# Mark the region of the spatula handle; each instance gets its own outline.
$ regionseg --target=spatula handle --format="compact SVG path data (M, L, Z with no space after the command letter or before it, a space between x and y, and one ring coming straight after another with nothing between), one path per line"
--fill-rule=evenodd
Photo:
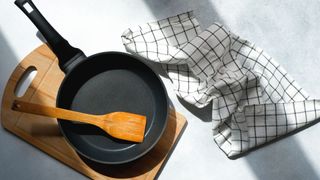
M13 104L12 109L16 111L28 113L45 116L49 117L58 118L62 120L72 120L91 124L98 125L102 118L98 115L94 115L73 111L60 108L56 108L42 105L15 100Z

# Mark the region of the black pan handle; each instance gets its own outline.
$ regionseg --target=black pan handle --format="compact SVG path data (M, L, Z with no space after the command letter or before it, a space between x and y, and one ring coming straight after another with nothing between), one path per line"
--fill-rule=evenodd
M54 53L55 53L59 60L59 65L60 69L64 71L65 73L71 69L78 62L86 57L82 51L80 49L72 47L68 42L68 41L63 38L49 23L42 15L36 7L31 0L16 0L15 3L26 15L29 18L42 34L47 41L49 46Z

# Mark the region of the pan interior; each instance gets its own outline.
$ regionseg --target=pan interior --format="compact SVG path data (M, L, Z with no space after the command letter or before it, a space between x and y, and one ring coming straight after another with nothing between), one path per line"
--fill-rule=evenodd
M72 72L67 75L60 88L58 99L58 106L82 112L94 114L104 114L117 111L122 111L135 113L147 116L147 124L144 142L139 144L134 143L113 138L97 127L90 125L64 121L59 121L62 132L79 153L90 159L98 162L114 164L130 161L146 153L154 144L159 138L165 128L167 115L167 105L166 94L162 84L157 76L144 64L130 57L117 54L101 54L79 64Z

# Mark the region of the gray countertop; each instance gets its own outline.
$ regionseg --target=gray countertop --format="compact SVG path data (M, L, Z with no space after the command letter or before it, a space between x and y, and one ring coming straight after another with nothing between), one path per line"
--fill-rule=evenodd
M245 0L239 1L223 0L136 0L106 1L98 0L85 1L73 0L63 0L47 1L33 0L39 9L57 30L73 45L80 48L88 55L103 51L125 51L120 38L123 31L130 26L160 19L190 10L194 10L195 15L204 29L214 22L218 22L224 25L235 33L255 43L266 51L280 63L313 98L320 98L320 92L319 71L320 67L320 10L320 0L285 0L281 1L269 0ZM259 149L237 160L229 160L213 141L210 118L210 107L198 109L178 100L173 91L169 80L163 78L171 100L176 109L188 119L188 125L174 151L160 174L159 179L285 179L320 179L320 147L319 142L320 128L319 123L298 133ZM0 128L0 179L86 179L86 177L40 151L2 128ZM11 1L0 0L0 96L2 96L6 82L14 68L26 54L42 43L36 36L37 29ZM153 65L156 71L161 71L157 65Z

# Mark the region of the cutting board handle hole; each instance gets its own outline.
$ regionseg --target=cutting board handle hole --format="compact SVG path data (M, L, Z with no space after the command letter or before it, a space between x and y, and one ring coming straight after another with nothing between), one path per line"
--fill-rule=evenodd
M18 82L15 88L14 93L17 97L21 97L24 96L24 95L31 84L37 73L37 69L33 66L31 66L26 69L26 70L18 81Z

